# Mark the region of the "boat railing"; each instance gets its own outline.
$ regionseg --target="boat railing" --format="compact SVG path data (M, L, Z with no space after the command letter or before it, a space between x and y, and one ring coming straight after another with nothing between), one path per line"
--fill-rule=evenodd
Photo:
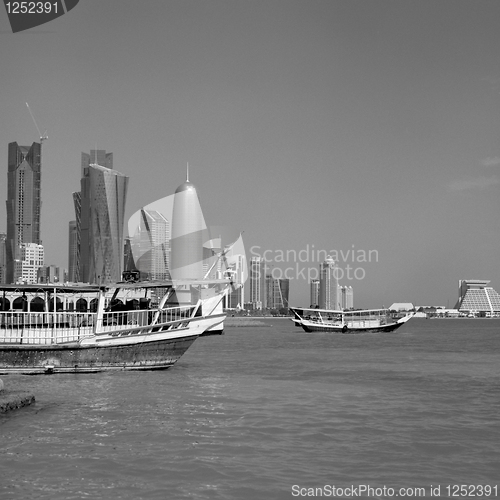
M157 309L122 311L114 311L104 312L101 319L97 319L96 334L100 334L112 332L117 330L124 331L141 330L147 327L153 327L156 325L176 322L190 319L194 313L196 307L191 305L186 306L172 307Z
M77 341L86 336L92 335L94 329L95 313L79 312L31 312L9 311L0 311L0 343L15 343L50 344Z
M85 337L119 331L124 332L130 331L143 332L154 331L155 325L163 325L172 323L172 328L177 328L181 325L187 326L198 307L191 305L141 310L117 311L104 312L99 320L96 312L40 312L0 311L0 344L14 343L19 344L55 344L78 341Z

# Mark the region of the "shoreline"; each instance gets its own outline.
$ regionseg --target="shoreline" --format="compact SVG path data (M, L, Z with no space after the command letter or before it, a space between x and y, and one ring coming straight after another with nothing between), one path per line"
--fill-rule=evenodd
M0 414L5 413L30 405L35 402L35 396L30 392L7 390L9 391L5 390L0 393Z
M11 375L7 375L2 379L0 379L0 415L33 404L35 401L35 397L32 391L27 386L27 381L23 376ZM9 387L15 386L17 389L10 389Z

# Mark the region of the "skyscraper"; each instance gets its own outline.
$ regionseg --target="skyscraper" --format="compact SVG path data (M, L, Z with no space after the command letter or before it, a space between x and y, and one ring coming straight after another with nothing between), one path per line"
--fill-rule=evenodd
M243 285L246 279L245 272L246 274L246 258L242 255L238 255L233 259L233 263L229 267L234 282L242 286L233 287L226 297L226 307L232 309L244 307L245 298ZM226 251L230 246L226 246L224 250Z
M6 282L6 233L2 232L0 232L0 284L5 284Z
M263 258L254 256L250 260L249 272L250 294L250 302L253 309L261 310L266 307L265 296L265 262Z
M77 221L70 221L69 224L68 264L68 282L78 282L77 275L78 277L77 268L78 248L78 244Z
M6 283L12 283L16 281L15 268L19 271L20 267L15 265L16 261L22 261L21 248L22 243L33 243L41 246L40 231L41 191L41 144L35 142L30 146L21 146L16 142L8 144L8 188L6 205L7 213L6 260Z
M341 296L340 303L341 301L341 308L345 310L353 309L354 305L353 304L353 290L352 286L340 286L339 289Z
M320 280L314 279L313 278L310 282L310 307L319 307L319 298L320 284Z
M138 269L150 279L157 280L164 280L169 279L170 275L169 271L170 251L170 223L164 216L157 211L141 209L141 217L140 232L135 237L139 246L139 255L141 255L136 264Z
M206 227L196 189L194 185L187 178L185 182L178 187L175 193L172 216L171 257L171 264L170 273L173 279L203 279L203 247L204 231Z
M289 284L289 279L278 279L273 277L271 273L266 276L266 308L279 310L284 308L288 308Z
M82 152L81 181L81 191L73 194L75 207L77 230L77 238L79 242L77 263L78 273L78 281L93 283L108 283L122 280L124 236L124 221L126 197L129 178L113 169L113 155L103 150L91 150L90 155Z
M339 299L339 290L337 270L335 262L329 255L326 260L320 264L320 279L319 302L319 309L332 309L337 310L341 308L341 305Z
M43 246L35 243L22 243L19 248L18 259L17 257L14 263L14 275L17 282L25 284L33 284L38 282L38 270L44 266L44 250Z

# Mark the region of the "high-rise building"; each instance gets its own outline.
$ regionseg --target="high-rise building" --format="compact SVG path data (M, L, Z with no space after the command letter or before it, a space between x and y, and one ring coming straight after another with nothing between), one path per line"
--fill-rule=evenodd
M173 279L203 279L203 247L204 231L206 227L199 200L195 186L188 179L178 187L175 193L174 198L172 217L171 247L171 259L170 274Z
M37 275L38 279L38 283L65 283L65 270L54 265L47 265L49 266L44 266L38 269Z
M81 180L81 191L73 194L76 218L78 248L77 253L77 281L93 283L110 283L122 280L124 237L124 221L126 197L128 185L128 177L113 169L113 154L102 150L91 150L90 154L82 153Z
M16 283L25 284L33 284L38 282L38 271L44 264L44 250L43 246L35 243L22 243L20 246L19 256L14 263L14 275Z
M329 255L326 260L320 264L320 280L319 303L319 309L330 309L339 310L341 306L339 299L339 291L337 266L334 260Z
M246 260L244 255L238 255L231 258L232 262L228 270L231 274L234 283L242 286L235 286L228 294L226 298L226 307L233 309L243 309L245 302L244 286L246 270ZM231 247L227 246L223 249L226 251Z
M6 259L6 283L14 283L20 275L15 276L15 268L20 272L19 264L22 260L22 253L21 244L26 243L33 243L41 246L40 225L41 197L41 144L35 142L30 146L21 146L16 142L8 144L8 181L6 206L7 210Z
M310 307L319 307L319 298L320 284L320 280L316 279L312 279L310 282Z
M266 308L265 291L265 262L263 258L255 256L250 259L249 274L249 280L250 294L249 301L252 308L258 310Z
M76 282L79 280L77 278L78 274L77 270L78 248L78 244L77 221L70 221L69 224L68 264L68 282Z
M275 278L270 274L266 274L266 308L279 310L284 308L288 308L289 286L289 279L281 279Z
M6 233L2 232L0 232L0 284L5 284L6 282Z
M340 301L342 310L346 310L353 309L354 305L353 304L353 291L352 286L340 286L339 289L341 297Z
M170 223L164 216L157 211L141 209L141 220L139 228L139 233L135 235L135 239L139 240L133 244L138 244L140 257L136 264L138 269L150 279L157 280L165 280L170 278L169 268L170 256Z

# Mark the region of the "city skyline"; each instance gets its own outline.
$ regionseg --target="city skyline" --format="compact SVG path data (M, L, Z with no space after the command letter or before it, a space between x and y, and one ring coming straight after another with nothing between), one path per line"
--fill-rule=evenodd
M376 251L377 260L338 259L359 274L341 282L356 290L356 307L377 307L395 302L454 304L458 279L482 278L499 288L500 208L500 74L497 67L499 3L486 0L478 4L457 0L436 3L364 1L210 2L210 6L191 1L152 3L139 20L128 0L101 2L87 0L71 12L43 27L12 35L5 13L0 15L0 92L2 107L0 156L6 170L8 143L31 144L40 140L24 102L29 102L41 130L47 130L48 139L43 141L41 239L45 249L45 263L67 267L68 222L74 218L71 194L79 180L78 152L101 146L113 151L122 172L131 178L125 218L156 199L171 194L184 178L184 166L189 160L193 181L200 190L205 219L244 230L246 247L273 256L272 265L289 271L291 304L307 305L309 298L308 270L317 269L318 260L302 262L298 256L307 246L346 255L349 250ZM5 203L0 204L0 232L7 232ZM297 259L279 262L276 256L294 250ZM4 169L0 198L7 200L6 173Z

